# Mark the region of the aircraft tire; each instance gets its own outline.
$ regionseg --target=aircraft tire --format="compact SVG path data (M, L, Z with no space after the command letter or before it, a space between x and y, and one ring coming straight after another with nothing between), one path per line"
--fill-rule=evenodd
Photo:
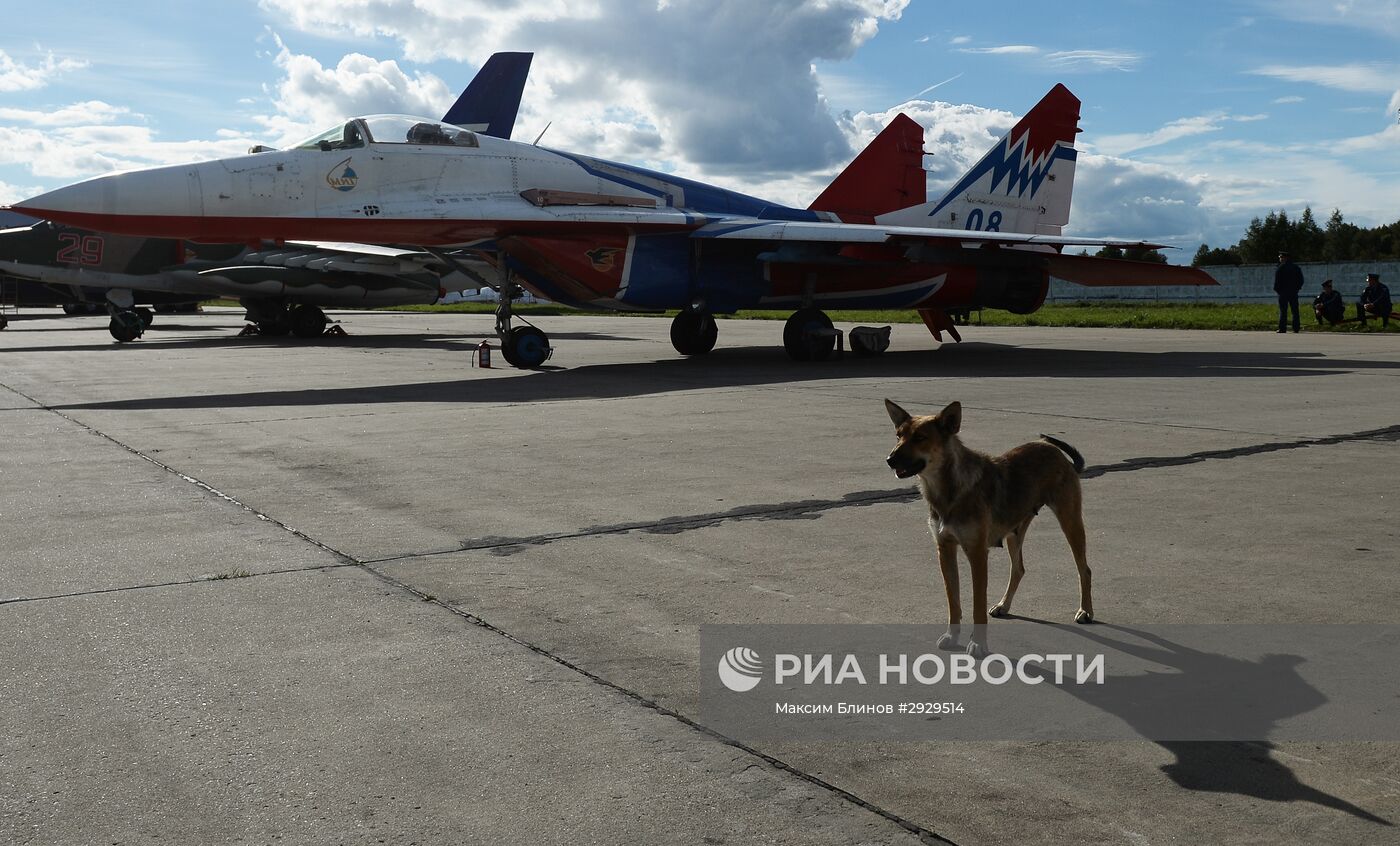
M308 339L319 337L324 334L328 321L327 317L319 307L312 305L300 305L291 309L289 313L291 332L299 338Z
M0 314L0 330L5 329L8 325L8 319L4 316Z
M510 336L509 334L505 337L500 339L501 343L500 350L502 356L508 364L514 367L521 366L515 356L514 351L509 341Z
M62 309L66 315L73 316L88 313L85 305L77 303L70 303L62 305Z
M808 334L813 331L829 330L834 328L831 320L822 310L814 308L805 308L797 311L786 322L784 328L784 347L791 358L798 361L816 360L820 361L829 358L835 348L835 339L829 336L813 337Z
M502 353L509 363L518 368L529 369L537 368L547 360L552 352L544 332L532 326L524 326L512 329L503 343Z
M695 356L707 354L713 349L717 340L718 327L715 318L710 314L684 310L674 318L670 332L673 347L682 355Z
M141 307L133 310L141 320L143 331L150 328L154 320L154 313L150 308Z
M143 333L145 328L139 315L134 310L124 310L115 313L109 323L109 331L114 339L121 343L133 341L140 337Z
M291 330L290 322L286 318L277 320L257 322L258 334L264 337L285 337Z

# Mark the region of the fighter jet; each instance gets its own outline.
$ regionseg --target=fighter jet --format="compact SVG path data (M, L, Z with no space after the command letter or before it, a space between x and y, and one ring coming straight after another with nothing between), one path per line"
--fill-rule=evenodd
M1134 240L1066 236L1075 163L1080 100L1057 84L945 198L924 203L921 128L906 118L897 118L808 209L800 209L643 168L487 136L435 120L397 114L354 118L285 150L101 177L27 200L17 209L107 231L221 241L313 239L460 249L493 264L499 288L508 293L519 283L540 297L567 304L625 311L681 310L672 323L671 342L684 355L707 354L718 339L714 315L761 307L795 309L783 331L784 346L794 359L825 359L837 337L823 308L916 308L935 335L952 328L948 311L983 307L1030 314L1043 304L1051 275L1087 285L1213 285L1208 275L1192 268L1106 260L1063 253L1069 246L1163 246ZM507 361L526 368L541 365L552 353L547 337L536 327L515 325L505 296L496 325Z
M27 284L48 290L47 299L76 303L99 303L112 314L109 328L116 341L137 339L153 321L152 310L137 305L226 297L238 299L261 335L317 337L329 326L322 307L367 307L436 302L450 290L479 287L480 270L491 271L470 256L365 244L292 241L252 238L226 243L191 243L182 236L144 237L116 234L98 227L73 226L52 218L0 230L0 276L10 276L9 285ZM491 56L444 117L444 124L461 125L487 136L510 137L533 53L499 53Z

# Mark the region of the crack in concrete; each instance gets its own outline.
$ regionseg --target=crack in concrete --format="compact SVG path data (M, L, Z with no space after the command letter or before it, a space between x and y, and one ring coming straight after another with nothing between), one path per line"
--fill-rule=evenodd
M1145 457L1124 460L1113 464L1090 467L1082 474L1082 478L1092 478L1114 472L1129 472L1138 470L1182 466L1213 460L1228 460L1262 454L1318 446L1328 446L1361 441L1400 443L1400 424L1387 427L1346 434L1299 440L1270 442L1240 447L1202 451L1179 456Z
M639 693L599 675L547 649L511 633L468 611L450 604L393 577L368 563L363 568L391 586L411 594L423 601L430 602L476 626L491 632L582 676L597 685L616 692L635 704L678 722L710 738L742 751L762 761L771 767L830 793L847 802L892 822L915 836L923 843L957 846L954 842L929 829L743 742L723 734L714 729Z
M220 491L202 480L188 475L121 441L110 435L45 404L13 387L0 384L4 388L32 403L38 408L49 412L93 435L101 438L142 460L193 485L218 499L233 505L263 522L267 522L332 555L342 564L362 564L360 560L333 548L241 501Z
M339 563L330 567L359 567L396 589L432 603L472 624L506 639L628 699L635 704L676 721L708 737L738 749L777 769L895 824L927 843L957 845L927 828L753 747L719 732L656 701L593 672L461 608L455 607L385 573L373 565L462 551L489 550L498 555L511 555L529 548L566 540L641 532L652 534L678 534L728 523L755 520L818 519L824 511L918 500L917 489L852 492L837 500L809 500L771 505L742 506L722 512L590 528L525 538L482 538L464 542L458 549L366 561L337 550L231 496L5 384L7 390L200 489L334 556ZM1211 460L1227 460L1278 451L1362 441L1400 443L1400 424L1384 428L1319 438L1273 442L1173 456L1127 459L1113 464L1089 466L1082 475L1089 479L1112 473L1188 465ZM130 586L54 596L0 600L0 605L142 589L205 583L222 579L206 577L157 585ZM328 568L322 566L249 574L241 579Z
M635 691L596 674L542 647L513 634L463 609L452 606L391 576L370 564L333 548L220 491L208 484L159 461L103 432L64 414L7 385L0 385L42 409L48 411L101 438L261 520L272 523L303 541L335 556L339 564L241 575L237 579L346 567L358 567L391 586L424 601L428 601L474 625L506 639L583 677L593 683L616 692L635 704L678 722L699 733L751 755L775 769L829 793L841 800L888 820L928 844L958 845L933 831L771 755L719 732ZM45 597L21 598L0 601L0 605L165 587L190 585L229 580L228 576L212 576L180 581L103 589Z
M726 511L582 528L574 531L515 537L486 537L466 539L456 548L381 558L369 562L379 564L472 551L488 551L497 556L515 555L533 548L565 541L636 533L674 535L734 522L818 519L824 512L847 508L917 501L920 495L915 487L895 490L851 492L836 500L809 500L761 505L742 506ZM1090 466L1081 474L1086 480L1114 473L1183 466L1214 460L1228 460L1279 451L1363 441L1400 443L1400 424L1383 428L1316 438L1271 442L1171 456L1130 458L1111 464Z

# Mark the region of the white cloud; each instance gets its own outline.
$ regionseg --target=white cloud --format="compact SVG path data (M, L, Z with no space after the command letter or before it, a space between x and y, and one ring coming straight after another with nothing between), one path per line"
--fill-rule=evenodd
M398 41L409 59L452 58L477 65L496 49L530 49L536 52L518 126L521 137L531 137L551 121L548 144L673 172L776 200L805 205L823 186L826 173L852 157L851 136L829 108L813 63L844 60L875 34L881 22L898 18L908 0L795 0L638 4L630 0L516 0L364 0L336 5L297 0L262 0L262 6L290 25L317 35L380 36ZM271 108L254 120L263 130L255 140L243 132L220 130L213 139L180 143L160 141L155 128L131 125L138 116L109 111L80 122L78 105L47 121L27 110L14 110L0 131L0 164L24 167L37 177L68 180L123 169L241 153L253 143L288 143L337 123L348 115L387 111L441 115L465 79L446 82L429 73L406 70L396 62L353 53L330 65L296 53L276 37L276 52L267 55L283 73L265 93Z
M953 45L961 45L971 43L972 38L968 36L958 36L951 39L949 43Z
M1110 156L1084 154L1078 157L1071 217L1067 230L1085 236L1140 238L1181 246L1185 254L1169 256L1174 263L1189 262L1192 248L1204 240L1211 226L1211 216L1202 191L1203 177L1185 177L1173 169Z
M70 181L119 170L225 157L244 153L253 142L245 137L230 137L217 140L159 141L148 126L88 125L39 129L0 126L0 165L17 165L25 167L37 178Z
M1400 3L1395 0L1332 0L1326 3L1315 0L1256 0L1269 14L1302 22L1359 29L1372 33L1378 32L1393 36L1400 36Z
M26 187L16 186L0 180L0 206L9 205L43 192L44 188L36 187Z
M530 49L536 53L519 123L524 133L551 120L553 143L607 155L636 151L690 172L697 170L758 177L771 172L820 168L849 157L851 150L823 100L813 62L845 60L876 33L881 22L898 19L908 0L722 0L710 3L639 4L633 0L494 2L487 0L372 0L338 4L309 0L260 0L263 6L293 27L319 35L335 31L396 39L409 60L456 59L478 64L496 49ZM636 137L604 138L603 150L582 145L599 137L599 114L617 106L630 115L629 124L652 127L665 145L653 150L650 138L638 149Z
M1249 73L1295 82L1304 82L1341 90L1363 93L1391 93L1400 87L1400 66L1387 63L1355 63L1343 65L1271 65L1254 69Z
M985 47L960 47L957 52L980 55L1033 56L1044 55L1044 59L1058 71L1105 70L1129 71L1136 68L1143 57L1139 54L1121 51L1085 50L1055 51L1047 53L1041 48L1033 45L1016 44Z
M1046 57L1053 65L1065 70L1077 70L1081 69L1131 71L1140 63L1142 56L1138 54L1125 52L1086 50L1052 52Z
M383 61L356 53L343 56L334 68L326 68L310 56L294 54L278 39L279 52L274 59L285 75L275 88L273 101L277 113L257 119L276 136L274 144L289 144L341 122L348 116L382 113L401 113L437 117L444 113L454 99L453 91L438 77L425 73L407 74L393 60Z
M1234 115L1222 112L1177 119L1152 132L1142 133L1128 133L1099 136L1091 142L1092 150L1109 155L1121 155L1166 144L1184 138L1221 131L1226 122L1248 123L1268 120L1268 114Z
M1002 45L1001 46L974 48L960 48L959 52L971 54L1004 55L1028 55L1040 53L1040 48L1030 45Z
M970 105L921 100L912 100L886 111L875 113L862 112L844 116L843 124L851 139L852 147L862 149L899 113L903 113L925 127L924 149L930 154L925 160L930 197L950 188L960 176L973 166L1016 123L1017 117L1009 112ZM825 174L824 184L836 175L840 167Z
M1305 98L1298 96L1283 96L1271 101L1275 104L1291 104L1304 102Z
M1108 155L1120 155L1139 150L1166 144L1179 139L1207 133L1216 132L1221 129L1222 115L1208 115L1177 119L1154 131L1146 133L1128 133L1100 136L1092 142L1094 149Z
M45 87L52 77L61 73L86 67L88 62L65 58L58 58L50 51L38 65L28 65L17 61L0 49L0 92L12 92L34 90Z
M141 117L132 114L129 108L111 105L101 101L87 101L47 111L0 107L0 120L11 121L44 127L77 126L92 124L109 124L119 119L130 116Z
M1348 154L1358 154L1374 152L1388 152L1400 149L1400 125L1390 125L1378 133L1341 140L1332 144L1331 148L1335 153Z

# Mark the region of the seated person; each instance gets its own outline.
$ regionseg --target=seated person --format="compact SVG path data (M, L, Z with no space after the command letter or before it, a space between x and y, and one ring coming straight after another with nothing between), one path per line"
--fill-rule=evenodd
M1322 290L1315 298L1313 302L1314 313L1318 324L1323 323L1324 319L1330 324L1335 325L1343 319L1344 313L1344 302L1341 294L1334 289L1332 279L1327 279L1322 284Z
M342 149L349 149L358 148L364 146L363 138L358 127L353 121L344 126L342 140L339 146Z
M452 144L452 140L448 138L441 127L437 124L425 123L418 123L411 127L406 136L408 143L431 145L447 145Z
M1392 304L1388 288L1380 282L1378 274L1370 273L1366 276L1367 286L1363 291L1357 305L1358 318L1363 324L1368 316L1381 318L1383 326L1388 326L1388 321L1392 308Z

